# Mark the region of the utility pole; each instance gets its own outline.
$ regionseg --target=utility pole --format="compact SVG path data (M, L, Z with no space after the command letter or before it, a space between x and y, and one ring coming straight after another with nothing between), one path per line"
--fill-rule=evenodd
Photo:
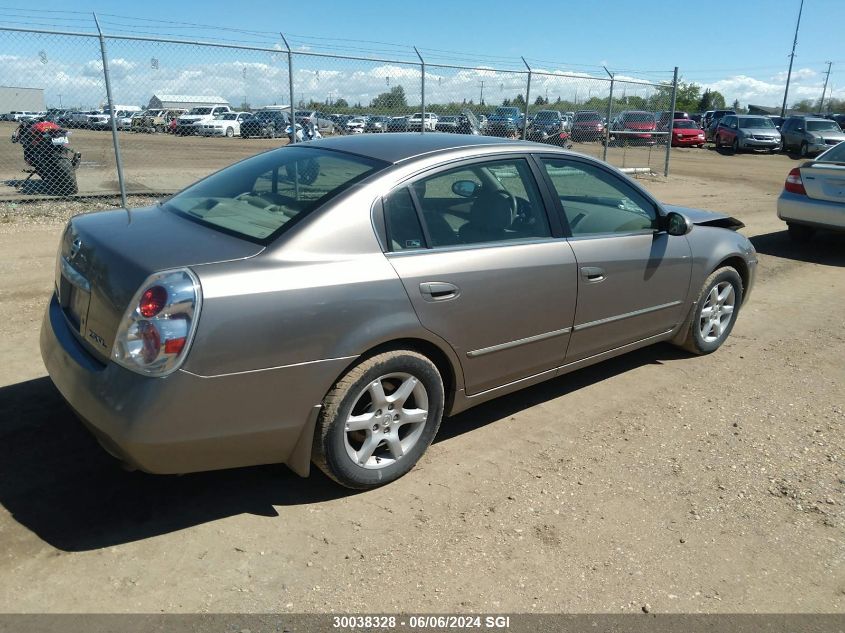
M786 115L787 102L789 87L797 42L798 34L803 7L804 0L801 0L800 4L798 17L796 25L794 39L790 56L790 60L784 94L781 112L781 117L785 117Z
M484 84L484 80L481 80L480 85L480 94L479 105L483 105L483 96Z
M824 101L826 90L828 84L829 76L831 71L832 61L827 61L828 67L824 84L822 95L819 103L818 114L821 114L824 106Z

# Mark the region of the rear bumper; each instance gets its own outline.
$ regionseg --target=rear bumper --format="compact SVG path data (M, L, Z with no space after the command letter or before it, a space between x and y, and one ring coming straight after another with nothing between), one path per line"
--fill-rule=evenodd
M111 362L104 365L94 360L77 342L54 296L45 312L40 337L42 358L52 380L63 397L109 453L135 467L151 473L172 474L272 463L285 463L303 477L308 474L314 426L323 396L352 359L334 359L251 372L203 378L182 369L164 378L152 378L139 375Z
M845 204L830 201L816 200L804 195L783 191L780 195L777 202L777 214L780 219L788 223L802 224L839 231L845 231Z

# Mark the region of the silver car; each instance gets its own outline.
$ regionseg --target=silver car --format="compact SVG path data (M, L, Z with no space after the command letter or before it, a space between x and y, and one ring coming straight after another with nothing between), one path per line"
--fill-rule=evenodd
M351 488L368 488L392 481L411 469L433 440L443 417L522 388L658 341L670 341L698 354L714 352L727 338L753 285L757 260L753 245L735 230L743 225L729 216L661 204L632 180L598 160L544 145L472 135L404 134L347 136L284 147L244 160L193 185L158 206L77 216L69 222L60 243L54 291L44 318L40 344L45 365L59 391L109 452L135 467L154 473L176 473L280 462L306 477L312 462L338 482Z
M812 237L817 229L845 231L845 143L840 143L813 160L791 170L787 177L784 188L777 201L777 216L786 222L790 237L797 241L804 241Z
M792 151L797 151L801 157L806 157L823 152L840 143L845 141L845 134L835 121L819 117L805 116L789 116L781 126L781 132L783 139L783 150L787 152Z

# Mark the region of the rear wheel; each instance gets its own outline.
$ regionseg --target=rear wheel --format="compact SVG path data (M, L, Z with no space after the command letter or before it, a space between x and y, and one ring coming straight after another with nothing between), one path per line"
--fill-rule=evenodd
M48 168L49 172L44 180L48 193L52 195L72 195L78 193L78 187L74 168L71 159L68 157L63 156L58 158Z
M687 335L680 347L695 354L707 354L717 350L728 337L732 329L742 302L743 288L742 279L734 267L726 266L715 270L703 284L702 290L693 308L688 327Z
M796 242L801 243L809 241L815 233L815 229L805 225L789 223L787 225L788 232L791 239Z
M731 150L733 154L739 153L740 149L739 142L737 138L735 138L731 146Z
M314 462L324 473L343 486L358 489L372 488L391 482L410 471L431 443L439 427L443 412L445 390L437 367L426 357L409 349L383 353L363 361L339 380L325 398L315 432L312 456Z
M799 149L799 154L801 158L806 158L809 154L809 148L807 143L806 142L802 142Z

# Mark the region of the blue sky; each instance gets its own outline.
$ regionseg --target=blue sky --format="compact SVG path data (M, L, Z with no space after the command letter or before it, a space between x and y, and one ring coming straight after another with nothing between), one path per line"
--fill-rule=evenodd
M720 90L729 100L776 105L780 103L799 0L743 0L710 10L707 3L651 2L600 0L585 3L435 0L416 3L360 0L352 3L333 0L282 2L237 2L217 0L178 0L170 11L150 11L148 3L117 3L98 0L77 2L69 12L67 0L40 0L37 6L6 2L0 10L0 25L89 30L87 11L97 11L106 30L118 34L163 34L188 38L227 40L271 47L277 30L285 31L295 49L407 58L413 55L410 44L420 47L428 61L518 69L522 55L534 66L546 69L602 74L602 63L624 75L656 81L667 78L672 66L679 65L682 77ZM820 95L827 60L834 61L831 83L837 97L845 96L845 47L839 34L843 0L805 0L790 99ZM251 33L191 27L187 22L255 32Z

